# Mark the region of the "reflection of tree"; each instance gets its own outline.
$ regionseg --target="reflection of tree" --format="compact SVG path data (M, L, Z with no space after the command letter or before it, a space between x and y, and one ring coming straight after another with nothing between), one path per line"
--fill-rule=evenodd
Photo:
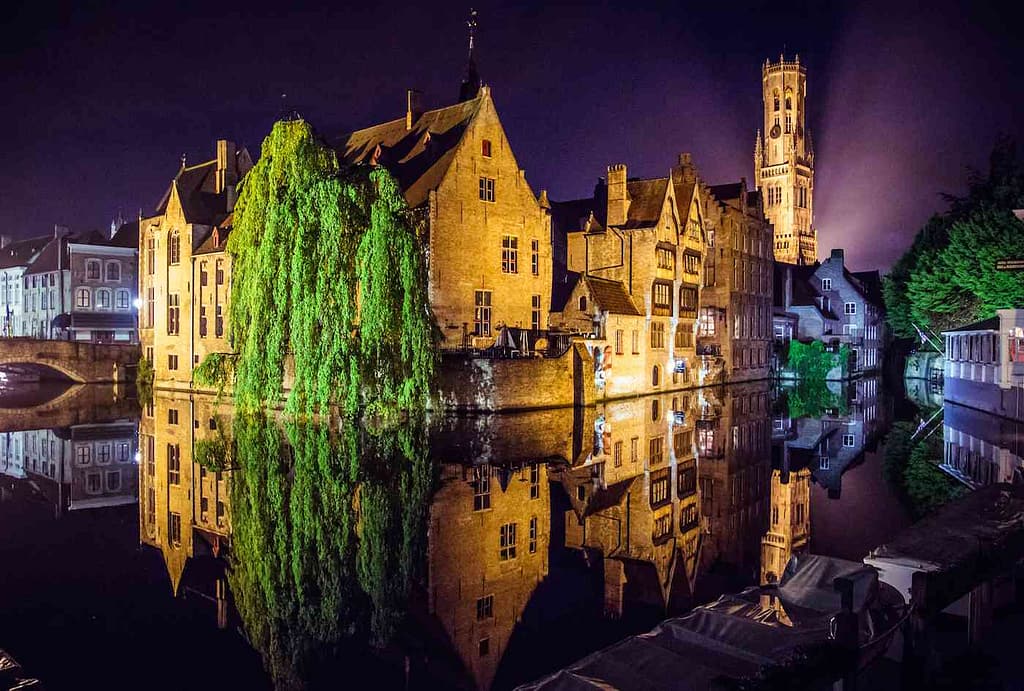
M808 417L814 418L821 417L827 410L836 409L840 415L846 415L848 411L847 401L841 390L837 392L830 389L826 381L812 379L799 381L796 386L786 389L786 397L788 408L788 416L793 419Z
M914 440L916 425L910 422L896 422L884 440L885 451L883 471L888 482L897 489L904 501L917 518L930 513L949 501L964 495L965 489L941 471L935 463L942 457L941 438L935 436Z
M381 437L369 437L350 425L335 437L324 426L307 423L285 423L284 429L261 415L245 415L237 418L234 427L236 468L232 492L233 530L230 585L248 637L263 656L265 666L278 688L301 688L343 647L386 642L401 619L407 594L422 550L423 524L432 478L429 461L423 451L421 426L412 423Z

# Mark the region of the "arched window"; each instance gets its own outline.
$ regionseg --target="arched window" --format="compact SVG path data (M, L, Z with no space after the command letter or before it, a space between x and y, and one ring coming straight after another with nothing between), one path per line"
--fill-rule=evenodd
M776 90L773 95L774 107L774 111L779 111L780 107L780 99L778 90Z
M96 307L99 309L110 309L112 305L111 296L111 292L107 289L101 288L96 290Z
M652 386L657 387L660 383L660 370L659 366L655 365L652 370Z
M585 312L587 309L587 296L579 296L579 310Z
M658 422L660 415L660 400L654 399L651 404L651 418L653 422Z
M82 308L86 309L91 308L91 291L87 288L77 288L76 293L75 308Z
M129 291L125 289L119 289L116 294L116 307L119 309L129 309L131 301Z
M785 104L786 110L792 110L792 91L787 88L785 99Z
M86 278L98 280L101 278L101 262L98 260L88 260L86 263Z
M180 261L180 236L178 230L173 230L170 235L168 245L168 265L177 265Z
M108 261L106 265L106 280L111 281L121 281L121 266L119 261Z

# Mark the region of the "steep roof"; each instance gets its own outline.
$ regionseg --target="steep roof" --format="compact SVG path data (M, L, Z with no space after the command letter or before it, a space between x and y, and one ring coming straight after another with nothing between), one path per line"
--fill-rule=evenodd
M884 302L880 272L877 269L872 271L849 272L852 276L859 284L858 286L868 301L877 306L882 306Z
M488 98L486 90L482 89L477 97L454 105L424 112L407 130L404 117L343 135L331 143L343 162L351 164L376 162L384 166L396 177L409 205L414 208L426 201L428 193L439 185L453 159L458 145L469 124L479 111L484 99Z
M109 244L113 246L138 249L139 245L139 220L125 223L120 226L111 238Z
M668 178L656 178L652 179L635 179L627 181L627 193L629 201L626 223L622 227L627 229L648 228L656 225L660 219L661 213L668 187Z
M715 198L721 201L740 200L742 193L746 191L742 182L736 183L731 183L711 186L710 189Z
M12 242L0 249L0 269L22 266L27 266L33 259L54 237L48 235Z
M72 243L102 246L112 246L111 240L98 231L85 231L57 238L52 238L26 269L25 274L30 275L56 271L60 268L69 268L68 244Z
M165 214L172 191L176 189L187 224L214 225L223 221L229 210L228 196L226 191L217 192L217 159L194 165L181 167L156 207L155 215ZM240 147L235 154L237 171L240 180L253 165L250 155L245 147Z
M633 315L640 316L641 312L636 306L622 282L599 278L592 276L586 276L585 278L590 294L594 300L603 310L614 314Z
M233 211L220 223L216 226L210 229L198 242L193 252L194 255L211 253L224 251L228 237L233 227Z

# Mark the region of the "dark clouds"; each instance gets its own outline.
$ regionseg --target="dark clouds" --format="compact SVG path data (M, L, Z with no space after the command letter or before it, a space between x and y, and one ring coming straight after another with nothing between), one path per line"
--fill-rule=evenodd
M703 3L475 2L480 12L480 70L490 86L521 166L536 190L546 187L556 200L588 193L609 162L626 162L631 175L664 175L680 151L689 151L712 184L753 176L751 150L760 118L760 65L764 58L798 52L809 67L812 129L817 150L816 215L823 251L842 243L855 267L890 264L928 214L942 207L937 193L961 188L965 165L982 165L998 130L1021 134L1020 39L1012 34L1013 19L994 10L928 4L920 9L888 3L877 8L808 0L804 2ZM192 162L212 157L216 138L233 138L255 149L282 107L296 108L324 132L339 132L401 115L406 87L422 88L430 105L445 105L456 96L465 56L464 6L407 2L313 5L183 1L169 4L114 3L98 9L81 3L15 5L0 32L0 87L4 96L0 119L10 140L0 156L0 232L24 235L48 231L55 222L78 228L104 226L119 209L130 215L156 203L184 152Z

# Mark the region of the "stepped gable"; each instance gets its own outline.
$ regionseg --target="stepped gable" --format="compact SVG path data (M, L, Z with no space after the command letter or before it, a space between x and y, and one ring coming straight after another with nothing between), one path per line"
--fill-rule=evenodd
M439 185L448 169L466 129L479 110L488 93L482 89L475 98L450 106L424 112L407 129L407 121L404 117L346 134L331 142L343 162L350 164L379 164L385 166L396 178L410 207L414 208L426 202L428 193Z

